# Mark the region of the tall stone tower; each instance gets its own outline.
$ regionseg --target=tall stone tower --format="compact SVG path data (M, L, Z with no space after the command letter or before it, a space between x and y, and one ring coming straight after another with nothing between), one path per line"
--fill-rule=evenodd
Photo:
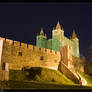
M64 37L64 33L63 29L62 29L60 24L59 21L58 22L55 29L52 30L52 49L58 51L60 51L61 41Z
M45 34L44 33L43 28L41 28L40 35L37 35L36 40L36 45L42 48L47 48L47 38Z
M79 56L79 41L78 36L77 38L74 28L73 30L72 39L71 39L73 43L72 50L73 48L73 52L72 52L74 56L80 57Z

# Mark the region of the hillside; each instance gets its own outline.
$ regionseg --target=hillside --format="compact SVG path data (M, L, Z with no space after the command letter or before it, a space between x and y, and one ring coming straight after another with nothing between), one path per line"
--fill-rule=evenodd
M92 77L89 75L85 73L79 71L79 72L83 78L87 81L87 86L92 86Z
M78 85L80 84L76 84L74 83L70 80L64 75L58 71L50 69L38 67L31 67L33 68L22 70L10 70L9 77L10 75L10 79L9 81L1 82L0 88L3 89L1 88L6 89L17 89L15 88L20 89L92 89L92 77L91 77L88 75L82 72L78 72L87 80L88 84L89 85L83 86Z
M47 83L51 83L51 82L63 84L75 84L64 75L58 71L50 69L37 67L32 67L32 68L24 70L25 71L17 70L10 70L10 71L9 75L10 73L9 77L10 75L10 80L15 81L35 81Z

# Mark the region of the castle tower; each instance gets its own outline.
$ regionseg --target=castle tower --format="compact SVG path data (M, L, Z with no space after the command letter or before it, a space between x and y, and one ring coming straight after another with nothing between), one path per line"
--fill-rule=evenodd
M63 29L62 29L59 21L58 21L55 29L52 30L52 49L58 51L60 51L61 41L64 37L64 33Z
M36 46L38 46L42 48L47 48L46 43L47 45L47 40L46 33L45 35L42 27L39 35L37 35L36 40Z
M73 28L72 38L71 39L73 43L72 50L73 48L73 52L72 52L74 56L79 57L79 40L76 34L74 29Z
M59 21L58 20L56 27L56 29L61 29L61 26Z
M41 28L40 35L43 35L44 37L44 33L43 28Z
M61 27L60 22L58 21L55 29L52 30L52 38L58 39L59 40L63 39L64 35L64 31Z

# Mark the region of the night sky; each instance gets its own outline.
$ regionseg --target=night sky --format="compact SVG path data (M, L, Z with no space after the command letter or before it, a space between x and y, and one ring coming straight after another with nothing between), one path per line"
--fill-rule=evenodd
M33 3L29 2L31 3L0 3L0 36L3 37L14 40L20 41L25 43L29 43L35 45L36 37L37 33L39 33L42 26L44 30L44 31L47 35L48 38L51 38L52 30L56 25L58 20L60 21L61 25L64 29L65 36L70 37L72 34L72 30L75 29L75 31L79 39L79 41L80 53L86 56L87 56L88 52L88 47L91 46L92 46L92 3L56 3Z

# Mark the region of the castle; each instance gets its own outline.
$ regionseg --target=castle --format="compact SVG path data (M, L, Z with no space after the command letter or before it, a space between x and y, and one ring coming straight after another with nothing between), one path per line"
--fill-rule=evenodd
M64 35L64 31L61 27L59 22L58 21L56 28L57 29L53 29L52 33L52 39L47 40L47 38L42 29L41 30L40 35L37 35L36 46L34 46L30 44L23 43L21 42L8 39L0 37L0 72L1 70L0 75L3 78L0 78L0 80L9 80L9 75L8 77L5 75L8 75L10 69L17 70L21 70L25 67L41 67L53 69L58 70L63 73L63 74L69 78L74 81L76 80L76 83L79 83L79 76L76 72L76 69L82 71L83 73L84 69L84 65L79 63L82 61L79 58L79 41L74 31L71 39L66 38ZM76 65L76 64L81 64L77 66ZM73 59L76 58L76 60ZM84 81L85 83L85 80Z
M42 28L41 27L40 35L37 35L36 42L36 46L38 46L42 48L45 48L57 51L60 51L60 47L63 46L68 45L72 47L72 52L73 56L78 57L79 57L79 40L76 35L74 31L73 32L72 37L73 38L69 39L68 38L64 36L64 32L63 28L61 28L59 21L58 22L55 29L52 30L52 39L48 39L48 41L45 33L44 35L44 32Z

